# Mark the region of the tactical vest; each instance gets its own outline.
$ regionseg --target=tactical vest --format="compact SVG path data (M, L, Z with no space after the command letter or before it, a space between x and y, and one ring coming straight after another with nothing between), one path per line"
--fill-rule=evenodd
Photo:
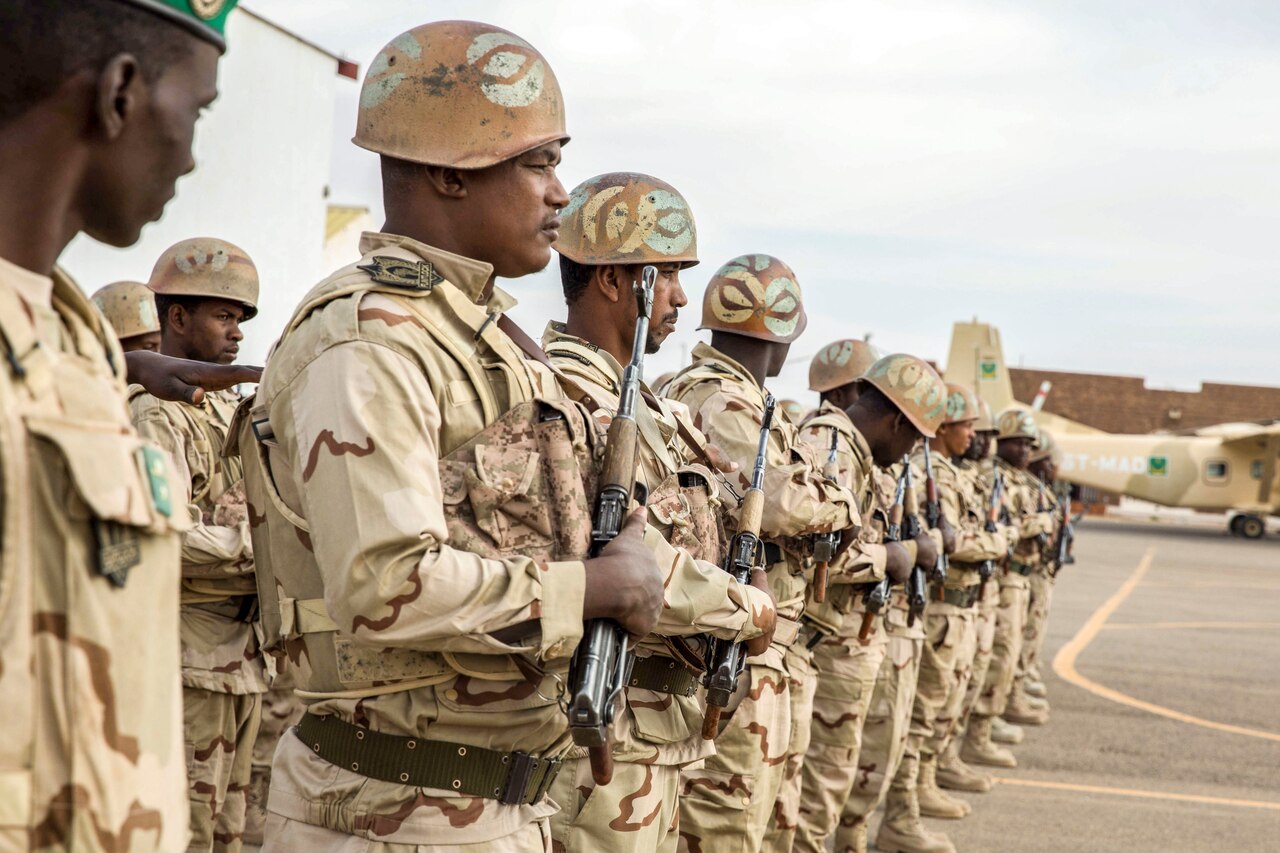
M278 449L264 406L257 406L255 397L242 402L231 429L243 461L266 651L289 656L301 691L371 696L440 683L459 675L486 680L523 680L536 676L534 663L513 656L420 651L362 644L327 616L322 578L311 551L309 527L282 496L272 472L272 449ZM604 432L583 406L571 400L534 400L516 405L438 461L450 547L492 558L520 555L548 561L581 560L588 554L598 471L604 448ZM322 294L299 310L290 329L309 313L338 298L374 291L403 295L403 291L362 279ZM421 326L446 352L454 349L430 322ZM270 535L282 529L294 531L292 536ZM476 388L483 389L485 380L477 375ZM467 370L479 369L462 359ZM412 310L415 299L404 299Z

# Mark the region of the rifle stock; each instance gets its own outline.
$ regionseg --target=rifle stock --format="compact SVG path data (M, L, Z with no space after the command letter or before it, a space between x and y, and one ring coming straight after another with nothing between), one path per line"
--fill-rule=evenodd
M761 561L760 530L764 505L763 481L766 466L768 441L776 406L774 397L767 394L757 446L757 453L749 487L744 494L740 508L738 527L732 539L723 567L738 583L747 584L750 579L750 573ZM713 638L708 655L708 666L704 679L707 707L702 729L702 738L710 740L715 738L721 713L736 690L739 678L745 666L744 644Z
M842 535L838 530L815 535L813 544L815 565L814 584L814 600L818 603L824 603L828 589L828 578L829 566L840 546ZM831 483L835 483L838 475L838 430L831 428L831 445L824 471L824 478Z
M613 769L608 733L617 699L626 683L633 660L626 631L611 619L592 619L585 624L583 636L570 666L570 693L567 710L572 738L577 745L587 747L593 778L599 786L611 781ZM624 371L619 403L607 434L606 453L601 473L601 487L594 512L590 556L595 558L620 533L635 496L638 455L638 431L635 412L638 401L657 269L646 265L634 290L638 309L631 360Z
M902 532L903 539L914 539L920 534L919 505L914 485L909 457L904 457L903 462L904 498ZM912 626L917 618L923 613L927 602L925 573L917 562L912 568L907 587L908 603L908 626Z

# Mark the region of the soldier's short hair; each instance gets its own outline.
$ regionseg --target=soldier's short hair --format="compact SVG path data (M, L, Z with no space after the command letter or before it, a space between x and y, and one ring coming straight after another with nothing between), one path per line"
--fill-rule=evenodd
M63 82L81 70L100 68L113 57L128 52L137 58L145 80L155 80L167 66L189 53L191 36L162 17L137 6L117 0L4 0L0 5L0 128L4 127L53 94Z
M596 270L595 266L581 264L562 254L559 256L560 262L561 279L566 305L573 305L587 288Z

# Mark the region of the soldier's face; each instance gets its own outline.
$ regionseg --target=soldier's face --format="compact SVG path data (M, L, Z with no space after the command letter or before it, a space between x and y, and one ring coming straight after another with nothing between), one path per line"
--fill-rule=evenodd
M973 439L964 455L967 459L976 461L984 459L988 455L990 447L991 435L988 431L974 432Z
M150 80L136 68L113 82L100 83L99 99L108 106L99 106L98 140L86 169L80 203L84 231L102 242L122 247L135 243L144 225L158 219L174 194L177 179L195 169L192 148L196 121L217 96L217 66L220 54L213 45L192 35L188 51Z
M161 343L161 332L155 331L120 339L120 344L123 351L127 352L143 350L148 351L158 351Z
M1028 466L1032 449L1032 439L1024 437L1002 439L998 441L997 452L999 456L1015 468L1024 469Z
M962 456L968 449L974 437L973 421L965 421L950 424L946 424L939 428L939 433L943 438L948 455L955 457Z
M551 260L551 247L558 236L560 221L558 211L569 203L569 196L556 174L561 155L559 142L552 142L486 169L467 172L465 177L468 209L463 225L472 231L467 240L473 247L471 257L493 264L497 276L515 278L536 272L546 267Z
M168 353L195 360L224 365L233 363L238 356L239 342L244 338L239 326L245 314L244 307L235 302L218 299L203 299L190 307L174 306L171 310L166 335L173 334L175 347L166 347Z
M653 310L646 345L646 354L653 354L658 352L663 342L675 331L679 310L689 303L679 279L680 264L657 265L658 274L655 285ZM642 267L636 267L635 276L639 276Z

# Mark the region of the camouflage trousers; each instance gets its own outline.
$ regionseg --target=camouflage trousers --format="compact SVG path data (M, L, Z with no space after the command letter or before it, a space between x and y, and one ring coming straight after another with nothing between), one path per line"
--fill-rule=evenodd
M267 843L263 846L263 853L553 853L549 821L544 819L521 827L516 831L501 838L472 843L415 844L411 843L380 842L361 836L351 835L269 813L266 822Z
M1000 577L999 600L996 615L992 655L984 683L973 712L983 716L1000 716L1005 712L1013 686L1022 648L1027 609L1029 586L1027 578L1013 572Z
M864 824L884 799L902 761L909 733L923 641L923 629L919 621L912 627L906 627L905 613L894 607L886 615L887 652L879 671L864 725L855 783L843 810L835 837L835 851L854 849L853 839L860 824Z
M863 727L889 643L887 632L880 627L863 643L857 639L862 613L856 610L846 617L840 634L825 640L814 649L814 664L817 674L809 747L801 770L802 790L798 827L793 850L814 853L825 851L825 840L834 830L855 783L863 734Z
M247 794L246 818L244 836L245 843L261 844L263 840L273 754L280 737L290 728L298 723L306 708L294 693L294 682L289 670L284 669L277 675L270 690L263 696L260 727L253 748L250 784Z
M188 772L191 840L187 851L227 851L233 853L242 849L246 810L246 794L250 782L253 745L260 724L261 694L229 694L191 687L183 687L184 733Z
M637 853L674 853L677 847L679 816L678 798L680 767L615 761L613 778L606 786L597 786L592 777L588 759L566 759L548 794L560 807L559 812L551 817L553 848L556 853L590 853L604 850Z
M925 617L925 633L916 694L913 706L912 737L908 744L908 755L941 755L954 736L961 718L977 645L976 607L966 608L939 602L930 602Z
M812 653L800 639L788 649L785 658L789 684L791 712L790 736L783 771L783 781L765 837L763 850L791 851L799 822L802 791L802 768L809 748L817 678Z
M1055 582L1047 567L1040 567L1030 575L1028 612L1023 634L1023 644L1017 674L1019 680L1029 675L1038 679L1041 674L1039 669L1040 657L1044 642Z
M985 682L994 650L994 640L996 625L996 613L999 603L999 587L993 578L985 584L983 594L978 603L975 616L975 651L970 679L966 689L960 721L962 727L967 725L968 719L976 704Z
M743 696L716 738L716 753L700 768L681 771L679 850L689 853L755 853L761 849L777 795L781 789L791 724L791 701L788 678L781 668L781 653L775 648L748 664L742 679ZM777 665L754 663L761 658L773 658Z

